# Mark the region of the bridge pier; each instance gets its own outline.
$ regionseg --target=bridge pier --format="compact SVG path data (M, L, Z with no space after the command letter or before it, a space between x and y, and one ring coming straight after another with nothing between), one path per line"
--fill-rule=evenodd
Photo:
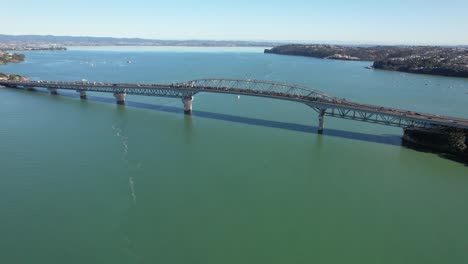
M193 98L192 96L188 96L183 98L182 97L182 101L184 105L184 114L189 115L191 115L192 111L192 106Z
M116 103L120 105L125 105L125 99L126 93L124 92L117 92L113 94L116 99Z
M49 90L51 95L58 95L58 92L56 88L47 88L47 90Z
M80 99L84 99L83 100L87 99L86 91L82 90L77 90L77 91L80 95Z
M324 126L325 113L326 109L321 109L319 113L319 121L318 134L323 134Z

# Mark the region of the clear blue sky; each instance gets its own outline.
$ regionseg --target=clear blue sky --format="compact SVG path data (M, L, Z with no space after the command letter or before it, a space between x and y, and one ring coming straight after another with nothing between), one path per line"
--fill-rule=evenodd
M468 0L330 0L237 0L233 1L215 0L135 0L129 1L111 0L16 0L12 1L0 0L2 19L1 34L41 34L87 36L134 37L162 39L270 40L325 42L425 44L468 44Z

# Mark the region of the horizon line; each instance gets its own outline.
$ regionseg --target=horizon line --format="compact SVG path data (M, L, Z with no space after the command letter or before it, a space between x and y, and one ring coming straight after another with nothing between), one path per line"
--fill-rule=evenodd
M468 46L468 43L464 44L437 43L423 42L418 42L410 44L402 42L361 41L333 40L278 40L264 39L260 40L256 39L209 39L201 38L197 39L189 38L171 39L167 38L155 38L133 37L125 36L121 37L109 36L77 35L64 35L42 34L0 34L0 36L23 37L27 36L48 37L59 37L82 38L105 38L129 40L158 41L172 41L176 42L193 41L222 42L251 42L255 43L278 44L324 44L361 45L365 46L370 45L399 46Z

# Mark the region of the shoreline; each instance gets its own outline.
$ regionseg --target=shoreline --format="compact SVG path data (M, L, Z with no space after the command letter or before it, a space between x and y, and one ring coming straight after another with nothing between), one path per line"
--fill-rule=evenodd
M295 44L291 45L283 45L264 50L265 54L287 55L323 59L353 61L367 61L371 63L367 68L418 74L462 78L468 78L468 48L462 48L431 46L415 46L411 47L403 46L376 46L366 47L352 46L354 47L334 45L318 44L304 45Z

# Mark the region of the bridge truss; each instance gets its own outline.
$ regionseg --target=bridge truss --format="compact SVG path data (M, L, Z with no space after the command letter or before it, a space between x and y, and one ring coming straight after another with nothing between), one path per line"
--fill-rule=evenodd
M437 126L454 127L468 129L468 120L464 119L448 117L442 117L438 115L423 114L410 111L356 103L328 95L320 91L311 89L301 86L267 81L231 79L200 79L187 82L168 84L136 84L91 82L54 82L32 81L0 81L0 85L11 87L19 87L30 88L39 87L46 88L56 93L56 89L74 90L82 93L87 91L113 93L114 95L128 94L176 98L182 98L187 110L191 108L192 96L200 92L223 93L247 95L294 101L306 104L319 113L319 131L323 129L323 117L326 116L405 128L429 128Z

